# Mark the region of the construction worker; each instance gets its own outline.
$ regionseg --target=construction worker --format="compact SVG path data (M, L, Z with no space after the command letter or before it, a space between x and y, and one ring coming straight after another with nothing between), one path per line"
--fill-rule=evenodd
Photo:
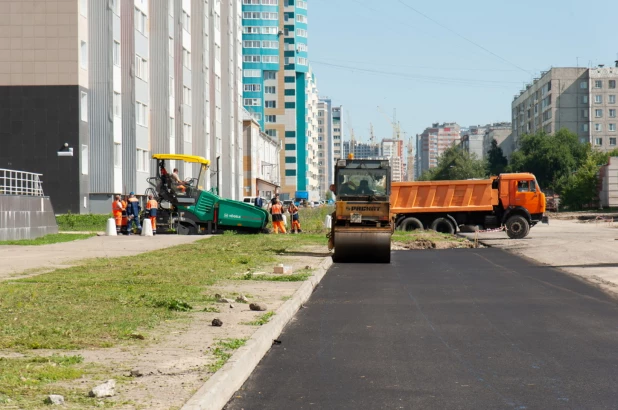
M141 207L138 200L133 192L131 192L128 201L127 210L128 220L129 218L128 225L128 235L132 235L132 228L134 224L137 228L137 234L141 233L141 225L139 219L139 214Z
M294 233L298 233L302 232L299 219L299 210L297 206L292 202L289 206L288 209L291 216L291 232Z
M284 235L286 231L283 221L283 208L280 201L277 198L274 204L273 204L271 209L272 217L272 222L275 233L278 234L280 229Z
M156 220L158 204L156 200L154 199L152 194L148 195L148 200L146 205L146 209L152 225L153 235L156 235Z
M178 173L179 172L177 168L174 168L173 172L171 176L174 187L176 189L182 193L186 193L186 187L185 189L186 182L181 180Z
M112 206L113 216L115 220L116 230L118 235L121 231L121 230L123 215L124 208L121 200L121 196L120 195L116 195L113 202Z
M128 197L126 194L123 199L121 199L122 208L122 212L121 229L121 233L128 233L127 226L128 228L128 217L127 213Z

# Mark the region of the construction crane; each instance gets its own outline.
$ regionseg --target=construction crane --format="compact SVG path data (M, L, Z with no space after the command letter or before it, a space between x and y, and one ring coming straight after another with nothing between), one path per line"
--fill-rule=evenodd
M354 154L355 150L356 143L354 131L351 121L349 111L346 110L347 123L350 135L350 138L349 153Z
M374 128L372 123L370 123L370 143L372 146L375 142L375 139Z
M393 139L396 140L400 139L401 129L399 122L396 119L396 109L394 109L393 118L392 120L385 112L384 112L380 106L377 106L378 110L387 120L391 125L393 129Z

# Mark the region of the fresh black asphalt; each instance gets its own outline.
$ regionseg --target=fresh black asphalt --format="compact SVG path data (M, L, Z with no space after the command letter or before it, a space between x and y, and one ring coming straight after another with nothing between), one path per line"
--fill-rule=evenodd
M497 249L394 252L391 265L363 264L334 264L306 305L280 335L281 344L274 345L247 381L226 406L226 410L349 409L618 409L618 302L596 288L550 267L545 267Z

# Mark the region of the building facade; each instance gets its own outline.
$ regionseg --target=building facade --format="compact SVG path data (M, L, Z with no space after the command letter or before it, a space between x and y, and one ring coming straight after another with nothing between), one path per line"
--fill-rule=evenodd
M353 144L349 141L345 141L343 144L343 157L347 158L348 154L353 153L355 158L361 159L370 158L379 158L381 155L381 147L379 144L375 144L359 142L354 142ZM353 145L352 150L351 150L349 145Z
M461 127L456 123L435 123L430 127L426 128L423 133L418 136L418 143L417 156L418 170L417 179L424 171L437 166L439 156L447 149L460 142L460 135Z
M404 141L400 139L383 139L381 143L381 157L389 159L391 168L392 182L399 182L404 181L405 170L404 167Z
M241 0L220 2L157 0L107 1L75 0L58 2L57 7L47 7L41 2L16 2L0 14L10 28L0 36L0 54L5 61L0 63L0 106L13 108L0 118L3 141L8 141L10 149L0 152L0 167L11 166L44 174L46 191L50 194L57 212L110 213L112 194L133 191L141 195L149 186L147 179L156 173L156 162L150 158L154 152L198 155L211 159L213 175L206 188L216 187L222 196L237 199L242 195L243 182L242 161ZM196 165L187 165L179 169L182 179L197 175ZM58 157L56 151L65 144L74 151L72 157Z
M242 8L243 44L243 103L246 109L251 112L260 123L268 135L283 141L281 187L282 198L294 195L295 191L317 191L317 162L309 158L309 149L319 136L312 134L312 116L309 111L313 106L312 96L315 80L309 69L307 37L308 20L307 15L307 2L302 0L292 2L280 0L243 0ZM315 114L317 122L317 104L315 105Z
M333 129L333 111L332 100L328 98L320 98L318 105L318 151L317 155L318 163L318 177L319 191L321 195L325 195L333 181L334 165L334 152Z
M487 153L491 148L492 141L495 139L499 147L503 149L503 154L508 144L508 138L511 134L512 123L507 122L501 123L495 123L490 126L486 131L483 137L483 152L486 157Z
M342 105L338 107L333 107L332 111L333 113L333 160L335 161L338 159L344 158L343 153L343 135L342 120L343 110ZM334 173L334 167L333 170Z
M512 131L515 148L523 135L539 132L554 133L563 127L578 135L581 141L591 143L596 149L607 151L616 148L617 107L616 98L618 91L616 84L618 80L618 68L600 66L593 68L554 68L543 73L516 96L512 103Z
M477 159L484 159L485 155L483 148L483 144L484 136L487 131L489 126L473 125L460 131L461 136L460 140L461 144L463 150L471 154L475 155Z
M243 124L244 158L243 162L244 170L244 196L253 197L260 196L267 199L271 199L278 191L280 187L280 159L281 143L276 139L262 132L259 123L251 113L244 111Z

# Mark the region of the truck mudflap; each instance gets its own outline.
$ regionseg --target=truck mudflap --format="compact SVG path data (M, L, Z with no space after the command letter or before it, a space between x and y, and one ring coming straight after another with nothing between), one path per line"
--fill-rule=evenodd
M334 247L333 261L340 263L390 263L391 243L392 230L390 226L378 228L374 227L348 227L336 226L333 231L334 237L332 238Z
M548 216L543 216L541 220L541 223L544 224L549 224L549 220Z

